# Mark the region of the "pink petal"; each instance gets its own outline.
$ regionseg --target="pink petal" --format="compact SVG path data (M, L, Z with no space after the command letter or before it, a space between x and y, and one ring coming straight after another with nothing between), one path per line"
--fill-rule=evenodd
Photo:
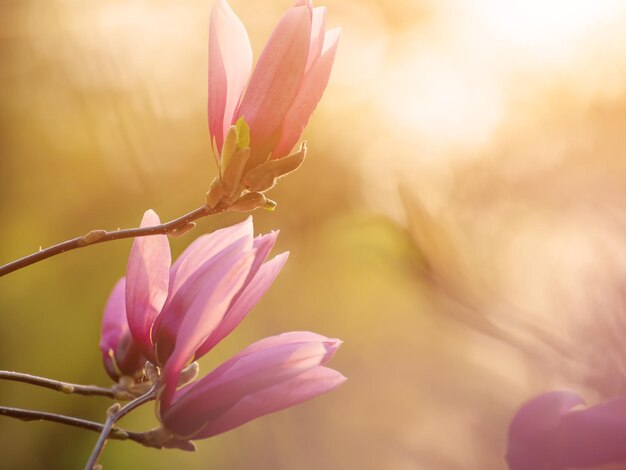
M164 363L171 352L178 337L181 324L188 315L192 305L199 298L204 298L208 296L221 296L222 292L215 291L223 279L242 258L248 258L252 249L252 239L247 237L243 237L229 245L194 270L175 294L170 296L160 316L156 319L152 332L152 337L158 348L159 363Z
M100 348L104 356L108 355L110 350L115 350L121 338L130 331L126 317L125 298L125 278L121 278L115 285L106 303L103 315L102 324L102 334L100 344Z
M268 262L264 263L249 283L245 285L230 307L227 313L217 327L209 337L200 347L196 353L196 357L201 357L209 351L232 331L247 315L250 311L259 301L272 284L284 265L288 257L288 253L283 253L278 255Z
M539 395L522 406L515 416L511 424L506 458L510 470L528 470L543 469L564 470L572 468L595 468L601 465L626 461L626 396L619 397L582 409L572 409L585 402L577 393L566 391L557 391Z
M309 51L305 71L309 70L314 61L318 59L321 54L325 36L325 25L326 7L318 7L313 9L312 10L312 24Z
M626 396L620 396L585 409L572 411L564 415L559 426L556 453L560 468L589 468L612 463L626 463Z
M248 36L244 26L225 0L217 0L213 7L211 14L209 32L209 68L208 91L208 113L210 134L215 138L218 149L221 153L224 138L233 120L233 116L240 100L251 72L252 64L252 52Z
M115 285L105 307L102 324L102 336L100 344L104 366L109 376L116 381L123 375L133 376L142 369L146 361L138 346L133 339L128 326L125 303L125 278L121 278Z
M244 397L223 414L210 422L194 435L195 439L210 437L230 430L256 418L294 406L322 394L332 390L345 382L346 378L337 371L319 366L292 378Z
M121 278L115 285L105 306L102 322L102 332L100 346L104 366L108 374L112 379L117 381L121 373L115 354L120 344L125 341L125 337L129 336L130 334L126 318L125 299L125 279Z
M273 262L268 269L264 269L264 273L262 277L255 280L258 271L276 242L278 232L276 231L255 238L252 245L257 252L244 285L231 301L231 305L222 321L211 335L196 352L195 358L201 357L238 325L269 287L280 270L286 259L281 262L276 272L273 272L276 267ZM200 262L210 258L224 249L228 244L241 238L252 239L252 218L250 217L245 221L238 225L217 231L198 242L198 240L188 247L172 268L173 288L170 295L177 290L179 285L197 269ZM242 301L238 301L244 292L249 292ZM252 281L253 283L249 291L248 286Z
M199 276L191 282L187 289L182 289L177 296L181 299L173 301L163 316L164 320L171 318L178 320L175 316L177 312L184 312L176 331L174 348L165 365L163 375L167 390L163 394L163 400L167 401L173 391L178 380L178 375L187 363L196 356L196 351L202 343L214 330L225 315L234 295L241 289L247 277L256 252L252 249L241 252L241 248L234 244L232 249L224 251L222 256L214 262L210 261L206 269L200 272ZM164 321L160 326L157 346L161 344L162 332L172 327ZM166 317L169 312L173 314ZM171 325L176 326L174 321Z
M273 32L261 55L252 75L248 88L236 116L243 116L250 127L252 153L248 165L249 169L264 161L273 146L270 140L278 130L297 93L304 72L308 54L311 31L311 21L309 9L303 5L289 9L283 16Z
M279 232L277 231L272 231L270 233L256 237L253 246L257 251L257 255L251 269L250 275L250 279L253 277L267 258L271 250L274 246L276 242Z
M203 235L190 244L174 263L170 271L170 297L173 297L180 288L197 270L203 264L221 252L228 246L245 237L251 245L253 238L253 228L252 217L248 217L246 220L238 224L218 230L210 234Z
M525 440L550 431L557 427L562 416L574 407L585 403L583 398L579 394L569 391L555 391L542 394L524 404L518 411L512 421L509 428L509 440Z
M538 396L524 404L518 411L510 424L508 436L508 445L506 459L511 470L526 470L543 468L549 462L553 462L555 444L557 437L556 433L562 417L574 407L585 403L583 398L576 393L569 391L553 391Z
M281 345L299 343L305 344L308 343L320 343L325 344L331 348L327 351L332 355L324 357L324 361L320 364L324 364L330 360L342 342L335 338L329 338L319 334L307 331L293 331L265 338L254 343L246 348L241 354L245 353L248 354L261 352Z
M169 281L169 272L171 257L169 243L166 235L153 235L135 238L131 251L127 268L126 283L126 305L127 317L130 330L136 342L148 358L153 358L152 343L150 337L150 332L155 319L160 312L167 298ZM149 210L144 215L141 227L156 225L161 223L155 211Z
M280 139L273 152L272 158L280 158L289 154L299 139L311 116L322 96L328 82L335 56L340 33L340 29L335 29L326 33L323 46L324 52L312 65L304 76L297 95L285 116L280 133Z
M290 379L326 362L332 357L341 343L337 340L305 332L297 332L264 339L254 344L238 354L196 383L177 392L171 406L169 401L161 399L161 416L166 426L177 434L186 435L196 431L207 422L216 418L245 396L252 394Z

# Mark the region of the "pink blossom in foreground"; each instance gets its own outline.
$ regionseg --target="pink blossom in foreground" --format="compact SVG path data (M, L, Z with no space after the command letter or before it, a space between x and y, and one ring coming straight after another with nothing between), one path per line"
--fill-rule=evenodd
M585 404L582 397L575 392L565 391L553 391L537 396L523 405L514 416L509 429L507 459L509 470L557 470L573 468L590 468L612 463L626 462L626 396L619 397L585 408L577 408Z
M258 341L242 351L200 380L184 387L159 402L159 414L163 427L179 439L201 439L225 432L258 417L290 407L333 389L347 380L337 371L322 366L332 358L341 341L308 332L291 332ZM166 387L175 387L175 383L166 383Z
M204 355L237 326L268 289L286 261L288 253L283 253L268 261L266 259L276 240L277 232L253 238L252 218L242 223L199 237L181 255L172 266L168 236L156 235L135 239L129 259L124 291L123 281L117 284L107 305L103 327L102 346L108 371L105 351L115 343L115 338L129 331L132 336L132 346L151 362L164 367L164 380L176 380L181 370L190 362ZM152 210L145 212L141 226L159 225L160 220Z
M287 156L298 141L326 87L334 60L340 32L337 28L326 32L325 21L326 9L322 7L313 8L311 1L299 0L283 15L264 48L252 73L252 50L246 29L225 0L217 0L211 14L209 34L209 70L208 115L210 133L220 155L229 128L242 116L249 127L251 151L246 168L251 169L266 161L271 153L272 160Z

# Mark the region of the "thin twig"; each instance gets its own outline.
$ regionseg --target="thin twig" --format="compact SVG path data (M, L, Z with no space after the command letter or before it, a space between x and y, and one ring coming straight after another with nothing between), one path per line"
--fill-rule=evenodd
M19 382L42 387L62 392L68 394L76 394L92 396L103 396L111 398L116 398L116 392L113 388L109 388L92 385L86 385L74 384L41 377L28 374L10 371L0 371L0 380L6 380Z
M10 407L0 406L0 416L5 416L15 418L24 421L48 421L68 425L95 432L101 432L104 426L100 423L79 418L53 413ZM124 430L119 428L113 428L110 433L110 438L120 440L124 440L129 439L137 442L142 443L141 435L144 434Z
M10 407L0 406L0 416L6 416L28 422L35 421L48 421L71 426L90 431L101 433L104 429L104 425L100 423L88 420L54 413ZM109 432L108 439L121 440L130 440L147 447L160 449L165 448L179 449L186 451L193 451L195 449L192 443L187 441L174 439L169 441L154 439L154 435L160 430L153 430L145 432L136 432L116 427L112 427Z
M85 470L92 470L97 461L112 430L115 423L131 411L144 404L155 399L157 390L161 383L158 382L153 385L149 391L133 400L120 408L118 403L117 405L117 409L115 409L115 405L109 409L106 420L102 428L101 433L89 459L85 467Z
M226 209L218 204L217 208L211 209L205 205L173 220L163 224L149 227L113 230L114 231L98 230L94 230L83 236L74 238L31 254L11 262L0 267L0 277L30 265L64 252L95 244L116 240L136 237L160 234L166 234L186 229L192 221L210 215L222 212Z

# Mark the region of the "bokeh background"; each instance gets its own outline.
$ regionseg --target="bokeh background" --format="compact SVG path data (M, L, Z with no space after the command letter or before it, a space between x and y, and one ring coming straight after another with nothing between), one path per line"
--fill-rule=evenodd
M329 25L344 27L331 84L305 134L310 152L305 165L271 192L277 211L254 213L256 231L282 230L276 252L291 250L291 259L273 287L247 320L202 362L203 373L256 339L286 331L307 329L345 340L332 365L350 378L342 388L299 407L278 413L198 444L198 452L156 451L125 442L109 442L102 460L105 468L266 469L502 469L508 421L521 401L546 390L571 387L592 402L626 392L626 239L626 3L620 0L396 0L327 0ZM206 89L209 0L3 0L0 9L0 263L93 229L137 226L146 208L154 208L166 221L199 206L215 172L206 124ZM113 283L123 274L131 242L125 240L67 253L0 279L0 367L81 383L108 384L98 350L100 315ZM25 423L4 418L0 420L0 468L83 468L97 435L48 423ZM103 420L108 400L62 395L20 384L0 383L0 403ZM257 55L289 0L231 0L248 29ZM194 231L172 242L175 255L200 234L244 218L230 213L203 220ZM137 431L157 424L151 405L120 423Z

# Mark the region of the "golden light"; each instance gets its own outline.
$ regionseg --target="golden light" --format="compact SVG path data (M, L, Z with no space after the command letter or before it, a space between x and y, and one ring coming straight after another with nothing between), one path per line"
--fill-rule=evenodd
M558 0L544 1L540 0L512 1L484 0L478 3L474 2L467 8L479 23L498 41L502 41L504 47L515 49L519 53L526 53L538 58L561 61L566 60L577 52L577 48L592 37L594 33L612 20L619 12L623 12L626 6L623 1L615 0L598 1L590 0Z

